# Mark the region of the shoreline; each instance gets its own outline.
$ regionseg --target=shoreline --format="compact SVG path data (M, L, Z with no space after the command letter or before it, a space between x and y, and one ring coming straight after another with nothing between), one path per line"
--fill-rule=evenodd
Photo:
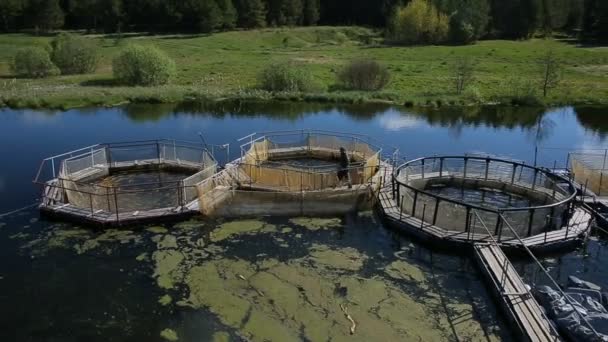
M0 91L0 109L25 110L58 110L63 111L82 108L110 108L133 104L194 104L217 105L245 102L252 102L271 105L275 103L310 104L357 105L384 105L408 109L414 108L437 109L444 107L453 108L488 107L488 106L505 107L544 108L578 106L608 106L608 99L570 99L563 101L537 101L538 99L527 100L505 95L498 99L483 101L476 101L460 98L418 98L414 100L405 100L399 95L388 93L333 92L315 93L275 93L257 90L252 90L234 93L224 92L210 94L199 92L193 88L180 86L147 87L149 88L137 87L129 88L118 87L96 88L91 92L70 94L50 93L40 95L34 94L27 94L23 96L4 96Z

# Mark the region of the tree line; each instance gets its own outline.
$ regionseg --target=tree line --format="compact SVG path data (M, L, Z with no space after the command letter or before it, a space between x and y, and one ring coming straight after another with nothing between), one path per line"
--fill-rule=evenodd
M401 11L417 0L153 0L0 0L0 28L5 31L34 30L38 32L46 32L58 29L82 29L87 31L108 33L146 31L151 32L209 32L239 28L245 29L280 26L335 25L361 25L391 29L399 15L406 20L413 20ZM550 34L554 32L562 32L588 39L608 40L608 1L604 0L423 0L430 9L419 6L415 8L417 17L438 22L443 40L458 43L484 38L525 39L537 34ZM421 35L421 40L412 43L424 43L426 33Z

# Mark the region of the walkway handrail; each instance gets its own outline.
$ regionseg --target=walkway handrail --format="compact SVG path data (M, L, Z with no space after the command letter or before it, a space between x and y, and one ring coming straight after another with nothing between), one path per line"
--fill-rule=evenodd
M478 215L477 211L473 210L473 212L481 223L483 227L488 233L493 245L500 248L498 243L486 225L482 218ZM548 322L552 322L547 316L543 309L541 312L542 316L549 324L549 328L556 337L558 341L559 333L553 325ZM524 246L529 252L529 250L513 229L511 228L513 232L519 240L522 246ZM526 295L533 297L533 296L530 290L526 288ZM502 267L503 276L506 271L506 267ZM505 259L504 263L507 263L508 259L505 254ZM537 262L536 258L533 259ZM507 221L507 225L509 225L508 223ZM533 254L532 255L534 258Z
M571 306L573 310L585 323L590 330L594 333L596 337L599 337L599 334L584 316L579 313L574 304L571 300L568 295L565 294L557 282L553 278L549 273L547 269L543 266L533 253L526 245L521 238L506 219L501 213L500 216L501 218L506 225L511 231L514 235L521 245L541 270L548 278L560 293L566 301Z

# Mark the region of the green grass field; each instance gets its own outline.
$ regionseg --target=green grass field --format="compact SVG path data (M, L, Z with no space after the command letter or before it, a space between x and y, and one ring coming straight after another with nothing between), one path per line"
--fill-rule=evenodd
M391 47L382 45L378 33L360 27L317 27L313 28L282 28L220 33L209 35L170 35L166 36L128 35L120 39L109 36L93 35L89 37L98 41L101 48L100 64L94 75L60 76L43 79L16 79L10 74L9 63L15 51L22 47L47 44L53 37L38 37L22 34L0 34L0 100L4 106L65 108L92 105L113 105L126 102L176 102L192 98L219 99L225 98L278 99L345 102L390 101L400 104L411 103L415 105L488 103L493 102L510 103L509 98L521 92L520 88L534 86L537 96L541 95L538 59L548 50L553 50L563 63L563 81L543 100L547 105L570 104L608 104L608 47L581 47L571 43L551 40L509 41L484 41L468 46L443 46ZM151 88L114 86L112 82L111 60L123 46L131 43L155 45L174 58L178 67L178 75L171 85ZM336 72L348 61L362 58L375 59L387 65L393 77L388 87L381 92L369 93L334 91ZM264 67L283 61L291 61L313 75L319 89L313 94L272 94L255 90L257 73ZM451 65L462 56L471 56L476 62L475 79L464 95L456 95L451 76Z

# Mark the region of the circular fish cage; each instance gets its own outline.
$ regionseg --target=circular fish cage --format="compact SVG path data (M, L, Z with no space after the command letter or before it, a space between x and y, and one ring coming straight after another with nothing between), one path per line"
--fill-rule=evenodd
M278 191L315 191L357 186L368 183L377 172L380 166L380 158L382 149L368 138L361 135L319 131L295 131L291 132L274 132L252 137L249 142L241 146L242 156L237 163L246 178L241 181L243 186L252 189Z
M574 211L574 202L577 192L572 182L546 169L531 166L518 162L487 157L463 156L438 156L417 159L407 162L396 169L393 176L392 194L398 208L399 215L415 229L428 231L437 238L470 243L486 241L492 239L506 245L529 241L531 243L555 242L553 237L574 238L581 231L574 229L568 233L570 221ZM565 229L565 236L557 234L548 235L552 232L561 232Z
M241 157L226 166L225 170L212 179L199 186L201 212L206 215L238 216L257 215L326 215L343 213L368 206L379 189L381 180L381 170L385 164L381 159L382 149L368 137L362 135L314 130L298 130L277 132L255 133L241 139Z
M105 225L118 225L181 216L198 212L196 184L212 176L217 170L217 163L212 155L199 143L171 140L147 141L99 144L45 159L34 182L44 185L43 198L40 208L45 213L83 222Z

